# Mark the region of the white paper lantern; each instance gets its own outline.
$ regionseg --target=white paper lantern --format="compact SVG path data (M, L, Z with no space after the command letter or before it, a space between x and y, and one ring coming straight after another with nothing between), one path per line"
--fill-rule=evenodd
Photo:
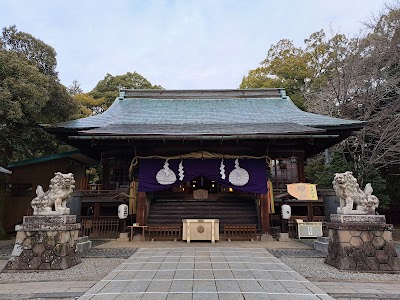
M121 219L126 219L128 215L128 206L126 204L122 204L118 206L118 217Z
M291 207L289 205L285 204L284 203L281 207L281 213L282 219L290 219L291 215Z

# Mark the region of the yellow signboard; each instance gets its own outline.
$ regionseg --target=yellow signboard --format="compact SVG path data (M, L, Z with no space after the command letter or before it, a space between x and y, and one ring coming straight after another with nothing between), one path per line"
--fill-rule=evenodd
M302 183L295 183L293 184L287 184L287 190L290 195L298 199L299 200L318 200L317 192L316 188L316 184Z

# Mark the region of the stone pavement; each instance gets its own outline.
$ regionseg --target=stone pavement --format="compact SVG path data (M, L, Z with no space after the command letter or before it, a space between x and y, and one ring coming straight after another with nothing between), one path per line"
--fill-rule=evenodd
M0 283L0 299L28 299L47 298L45 299L54 298L70 298L74 299L80 296L96 283L98 281L84 281L74 280L76 281L48 282L33 282L11 283Z
M0 283L0 299L65 299L72 300L81 296L81 300L90 299L194 299L286 299L330 299L326 293L335 299L400 299L400 282L386 282L335 280L317 281L310 283L275 257L287 256L298 257L319 257L318 253L305 245L292 240L288 242L219 242L215 244L205 243L154 242L131 242L127 243L113 242L97 246L98 253L92 256L105 257L111 254L123 257L141 247L132 257L126 260L102 280L78 280L48 281ZM4 257L8 246L0 243L0 248L4 248ZM274 257L268 253L273 253Z
M263 248L240 248L201 247L197 248L142 248L85 293L79 300L96 299L120 299L185 300L206 300L229 300L244 299L248 300L269 299L310 299L333 299L322 290L291 269Z
M362 299L400 299L400 282L383 283L385 282L356 282L352 281L342 282L320 282L312 282L317 286L323 290L336 299L355 299L353 298Z

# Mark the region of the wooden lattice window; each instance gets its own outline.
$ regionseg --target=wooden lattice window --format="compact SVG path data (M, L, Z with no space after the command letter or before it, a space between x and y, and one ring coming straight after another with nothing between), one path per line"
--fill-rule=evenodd
M299 177L298 161L296 157L291 157L289 158L282 158L272 159L270 163L270 174L271 178L274 188L282 189L286 189L286 184L299 182L300 178Z

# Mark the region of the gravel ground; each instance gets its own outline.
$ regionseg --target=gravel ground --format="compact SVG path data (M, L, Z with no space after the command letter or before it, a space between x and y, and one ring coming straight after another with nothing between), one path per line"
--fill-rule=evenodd
M64 270L32 272L14 272L0 273L0 282L20 282L43 281L75 280L100 280L125 260L122 258L82 258L82 263L68 269ZM2 259L0 262L0 270L3 269L7 261Z
M365 281L384 282L393 281L400 282L400 274L395 274L361 273L350 272L344 271L340 271L337 269L324 263L324 258L306 257L286 257L282 256L279 259L293 269L311 281L346 280L356 280Z

